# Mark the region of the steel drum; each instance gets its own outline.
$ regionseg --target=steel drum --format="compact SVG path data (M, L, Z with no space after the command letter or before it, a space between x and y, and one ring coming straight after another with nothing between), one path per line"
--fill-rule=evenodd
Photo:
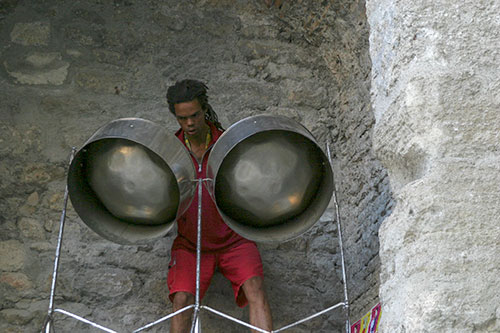
M138 118L124 118L113 121L102 127L92 136L76 154L70 166L68 176L68 191L73 206L85 224L101 236L111 241L121 244L134 244L161 237L168 233L173 226L177 217L187 209L194 195L196 172L190 156L183 144L172 134L168 133L166 129L150 121Z
M221 136L212 149L208 161L207 175L212 181L208 187L222 217L228 226L241 235L254 241L267 242L286 241L298 236L314 225L326 209L333 193L333 174L328 160L310 132L300 124L286 117L278 116L259 115L244 119L234 124Z

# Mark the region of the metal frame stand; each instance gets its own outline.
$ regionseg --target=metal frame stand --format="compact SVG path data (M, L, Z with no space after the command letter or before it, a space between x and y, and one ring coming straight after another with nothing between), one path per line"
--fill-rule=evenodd
M274 333L281 332L324 314L340 307L343 307L346 319L345 326L345 332L349 333L350 329L349 312L349 305L344 254L343 247L340 215L335 186L335 181L333 178L333 198L335 206L338 232L339 245L341 257L342 277L344 288L344 301L290 324L276 330L268 331L254 326L248 323L216 310L204 305L200 305L200 274L201 252L201 241L202 193L203 181L212 181L212 179L200 179L192 180L198 183L198 207L197 230L197 255L195 304L189 305L157 320L133 331L133 333L140 332L169 319L183 312L193 308L191 333L201 333L200 314L200 310L205 310L258 332L267 333ZM112 333L117 333L117 332L79 316L62 309L54 309L54 301L60 254L62 243L68 197L68 188L66 184L64 196L64 204L61 216L58 240L56 250L48 313L41 332L46 333L54 332L53 323L53 317L54 313L60 313L68 316L104 331ZM73 147L70 160L70 165L76 151L76 147ZM329 147L327 144L327 151L329 160L331 165L331 156Z
M53 325L54 313L60 313L68 316L102 330L111 333L117 333L117 332L93 322L77 315L62 309L54 309L54 302L57 278L59 266L60 252L61 252L63 235L65 223L67 205L68 201L68 185L66 184L64 195L63 207L60 220L60 224L57 244L56 249L52 279L48 313L44 322L41 333L46 333L55 332ZM68 165L70 165L75 155L76 147L72 147L70 159Z

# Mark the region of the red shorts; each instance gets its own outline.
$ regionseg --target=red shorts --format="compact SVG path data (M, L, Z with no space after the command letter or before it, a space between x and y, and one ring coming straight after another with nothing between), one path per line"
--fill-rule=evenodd
M217 267L224 276L231 281L236 303L240 307L244 307L248 303L245 295L241 287L245 281L253 277L258 276L263 277L263 269L260 254L254 242L248 242L221 252L213 253L202 253L201 257L200 272L200 300L204 296L210 284L211 279ZM177 292L188 292L194 295L196 294L196 252L180 249L172 250L167 281L169 290L169 298L173 302L173 295Z

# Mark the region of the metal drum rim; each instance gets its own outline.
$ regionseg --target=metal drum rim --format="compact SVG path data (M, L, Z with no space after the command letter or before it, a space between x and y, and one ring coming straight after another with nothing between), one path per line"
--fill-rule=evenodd
M196 176L196 170L189 153L181 141L165 128L149 120L135 117L128 117L113 120L100 127L90 136L76 153L69 167L67 178L69 196L75 210L83 222L92 230L104 238L120 244L134 244L162 237L168 233L174 226L176 219L159 225L141 225L122 222L108 212L104 214L96 209L93 213L104 219L107 225L101 225L94 221L94 216L87 211L90 207L88 202L82 202L82 199L88 198L83 189L79 188L83 180L78 179L77 174L81 173L81 167L76 164L81 162L85 150L90 145L103 139L123 139L141 145L161 158L173 173L179 188L179 179L183 180L183 187L189 186L190 195L183 194L187 199L181 204L182 198L179 198L179 203L176 214L176 218L187 209L194 197L194 184L193 180ZM132 124L140 124L144 126L140 130L149 129L148 135L153 136L155 140L149 143L140 138L140 132L127 137L125 132L121 134L113 133L113 128L117 123L126 127ZM187 175L181 175L178 170L172 169L171 161L174 158L168 155L167 143L175 145L175 153L185 157L183 167L188 166ZM116 233L107 231L116 227ZM168 139L162 144L161 139Z
M259 121L267 119L272 120L278 119L283 120L289 124L295 125L287 127L289 129L298 134L300 134L310 140L319 148L316 140L310 131L305 126L289 117L266 114L261 114L244 118L234 123L224 131L212 148L207 163L207 176L214 181L216 181L213 172L214 166L212 162L217 156L219 147L221 146L220 142L224 142L229 134L228 133L234 132L234 128L241 126L243 123L247 123L258 120ZM242 141L255 134L255 132L249 133L239 137L237 141L232 143L226 150L226 154ZM260 132L276 130L284 130L284 127L275 126L273 122L261 123L265 125L264 129L259 131ZM214 169L218 170L222 161L221 159ZM300 126L301 131L297 131L293 126ZM320 149L322 153L326 156L322 150Z
M303 125L288 117L264 114L262 115L251 116L240 120L229 127L221 136L215 144L208 159L207 175L211 180L211 184L207 186L211 195L222 218L230 228L244 237L257 242L273 242L288 241L297 237L309 230L316 223L327 208L333 193L333 171L330 163L325 153L320 147L311 132ZM237 136L237 141L230 143L225 151L224 157L226 157L237 145L255 134L275 130L288 130L302 136L309 141L317 148L324 166L325 174L318 190L322 194L318 199L314 199L312 205L319 208L320 213L312 214L306 219L306 223L300 226L300 218L307 214L304 212L295 218L292 218L288 226L281 225L261 228L269 234L258 233L254 232L255 228L243 225L236 222L225 214L220 208L216 201L215 187L217 179L217 174L224 159L219 157L219 150L224 149L225 141L231 139L230 133L245 123L250 123L256 120L260 121L271 120L284 121L288 126L285 127L277 125L273 122L264 123L263 128L253 133ZM280 231L284 229L291 229L285 236Z

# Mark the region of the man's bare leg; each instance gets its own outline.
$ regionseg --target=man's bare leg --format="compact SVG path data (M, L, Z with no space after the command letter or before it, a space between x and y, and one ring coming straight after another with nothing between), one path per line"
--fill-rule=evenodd
M170 333L189 333L191 328L192 323L192 319L193 309L189 309L171 318L171 322ZM178 292L174 294L173 305L173 310L174 312L194 303L196 298L191 293L183 292Z
M272 319L270 307L267 298L264 288L263 283L263 279L260 277L252 277L243 284L242 287L249 304L249 310L250 324L268 331L272 331ZM258 331L252 330L253 333L255 333Z

